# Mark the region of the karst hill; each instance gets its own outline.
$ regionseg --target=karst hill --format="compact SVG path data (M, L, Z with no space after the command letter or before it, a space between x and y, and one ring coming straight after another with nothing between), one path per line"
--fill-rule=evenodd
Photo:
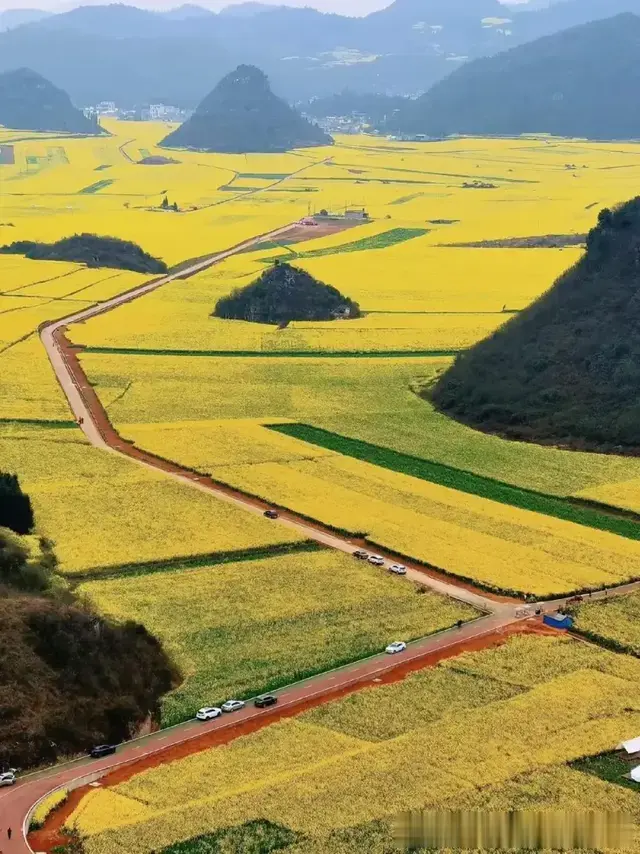
M67 93L55 86L42 76L27 68L23 68L0 73L0 125L13 129L37 131L53 131L77 134L95 134L100 132L100 128L96 121L89 119L79 110L74 107Z
M211 93L201 102L192 116L162 141L164 147L176 147L223 153L279 152L297 148L330 145L333 140L317 126L306 120L284 101L272 92L266 74L252 66L242 65L222 79Z
M390 122L394 129L406 133L422 133L434 137L460 134L509 136L530 133L548 133L560 136L602 139L634 139L640 136L640 113L634 107L640 82L640 17L629 12L571 28L500 53L464 64L417 99L406 104Z
M213 313L216 317L279 325L295 321L327 321L341 318L348 319L361 316L359 306L335 288L315 279L307 272L287 263L277 262L247 287L235 291L218 302Z
M640 231L640 196L611 211L606 209L600 212L597 226L588 234L586 255L544 295L491 336L457 357L429 394L438 409L471 426L507 437L588 450L640 453Z

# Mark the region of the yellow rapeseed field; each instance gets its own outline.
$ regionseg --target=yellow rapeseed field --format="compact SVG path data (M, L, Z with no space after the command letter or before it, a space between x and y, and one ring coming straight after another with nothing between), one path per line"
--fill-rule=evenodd
M70 574L88 572L94 569L262 547L301 540L295 533L271 525L265 520L169 479L163 474L144 469L132 462L90 447L76 427L23 427L17 430L8 429L0 431L0 470L18 473L23 486L32 498L39 531L54 540L62 572Z
M415 586L333 551L295 554L199 569L85 583L80 589L101 611L119 619L140 621L162 641L180 666L186 681L164 701L163 722L170 724L189 718L202 705L221 703L230 696L252 696L278 684L287 684L310 674L381 651L393 637L418 638L476 616L473 609L431 593L417 596Z
M640 476L620 482L606 483L577 492L574 497L611 505L640 514ZM632 469L632 465L629 465L629 473Z
M213 468L214 478L336 527L365 535L370 541L459 576L494 588L546 597L591 587L604 587L640 576L640 542L481 498L384 469L360 461L335 455L312 460Z
M617 655L584 646L565 638L529 638L513 640L498 649L463 655L395 685L369 689L221 747L142 773L108 791L93 792L70 818L69 825L82 833L89 854L114 854L125 851L141 854L221 828L261 818L305 835L305 851L331 851L335 833L347 837L357 825L366 839L366 822L382 822L381 832L397 811L414 808L502 808L509 796L524 806L558 805L602 808L625 804L637 820L640 812L632 795L564 765L573 759L611 749L640 725L639 662L630 658L622 666ZM506 663L531 665L531 659L540 671L535 684L523 686L501 679ZM399 709L415 706L416 715L401 714L400 728L394 723ZM361 844L335 851L371 851ZM368 721L372 727L373 741L365 729ZM197 783L204 779L212 781L206 788Z
M33 830L43 826L48 816L66 800L68 796L68 789L60 789L45 797L38 805L31 816L30 829Z
M601 603L592 603L586 602L575 609L575 625L577 630L605 643L612 643L619 648L630 652L636 656L640 656L640 594L636 592Z
M439 414L412 390L414 386L430 381L450 364L448 358L280 358L137 356L81 353L82 365L106 404L118 398L108 409L112 419L126 433L126 424L182 422L183 439L173 436L172 443L180 442L191 460L198 450L189 446L187 421L248 419L271 423L289 419L345 435L535 490L564 496L603 484L623 481L634 475L640 477L640 459L576 452L509 441L480 433ZM302 443L299 454L315 457L320 449ZM160 451L163 438L159 434L153 446Z

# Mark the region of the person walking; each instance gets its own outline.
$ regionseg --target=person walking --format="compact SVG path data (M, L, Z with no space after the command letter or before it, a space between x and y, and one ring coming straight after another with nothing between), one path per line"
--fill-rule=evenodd
M11 840L12 834L12 830L10 826L7 830L7 836L9 840Z

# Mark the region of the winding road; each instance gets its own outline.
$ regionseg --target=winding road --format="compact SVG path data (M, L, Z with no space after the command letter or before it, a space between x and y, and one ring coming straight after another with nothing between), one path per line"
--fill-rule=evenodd
M449 629L411 643L403 654L394 656L379 654L276 691L279 701L274 709L260 710L249 704L241 711L204 725L193 720L121 745L116 754L101 760L80 759L23 776L14 787L0 790L0 854L30 854L26 831L31 810L44 795L60 787L75 788L98 780L111 770L155 755L159 762L177 746L192 743L195 750L204 736L226 732L229 738L249 726L255 728L345 692L380 681L385 677L454 654L470 643L492 643L503 634L527 629L535 619L534 606L484 593L403 559L409 578L437 592L474 606L483 615L459 628ZM123 440L109 422L107 415L64 334L67 326L90 319L138 298L176 279L188 277L261 242L283 236L300 225L295 223L259 236L99 304L43 326L40 331L41 339L71 409L90 443L106 452L124 455L136 464L161 471L177 481L255 514L263 514L271 505L155 457ZM346 553L352 553L364 545L287 511L273 522L293 529L305 538ZM640 581L605 592L593 594L593 600L622 595L640 588ZM566 598L537 604L543 610L556 610L566 605ZM378 551L388 563L398 561L397 555ZM7 835L8 826L13 830L11 840Z

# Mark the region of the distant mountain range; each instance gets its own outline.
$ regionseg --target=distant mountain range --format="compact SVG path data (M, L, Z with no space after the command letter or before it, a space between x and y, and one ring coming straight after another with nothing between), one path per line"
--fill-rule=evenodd
M408 102L391 118L392 129L407 134L419 133L438 137L456 133L501 136L540 132L563 136L598 138L640 138L640 114L635 107L640 87L640 17L627 13L568 29L491 57L470 62L437 84L418 100Z
M250 2L231 7L218 14L189 3L164 14L122 5L81 7L65 13L34 19L39 13L31 11L23 21L13 12L2 13L0 26L0 71L27 65L68 91L76 105L112 100L124 107L161 102L192 109L218 79L240 63L256 64L267 72L277 93L294 102L330 95L345 88L360 92L418 95L470 59L493 54L559 30L622 12L640 12L640 0L562 0L546 8L530 9L529 4L507 5L496 0L396 0L386 8L362 18L321 13L311 8L295 8Z

